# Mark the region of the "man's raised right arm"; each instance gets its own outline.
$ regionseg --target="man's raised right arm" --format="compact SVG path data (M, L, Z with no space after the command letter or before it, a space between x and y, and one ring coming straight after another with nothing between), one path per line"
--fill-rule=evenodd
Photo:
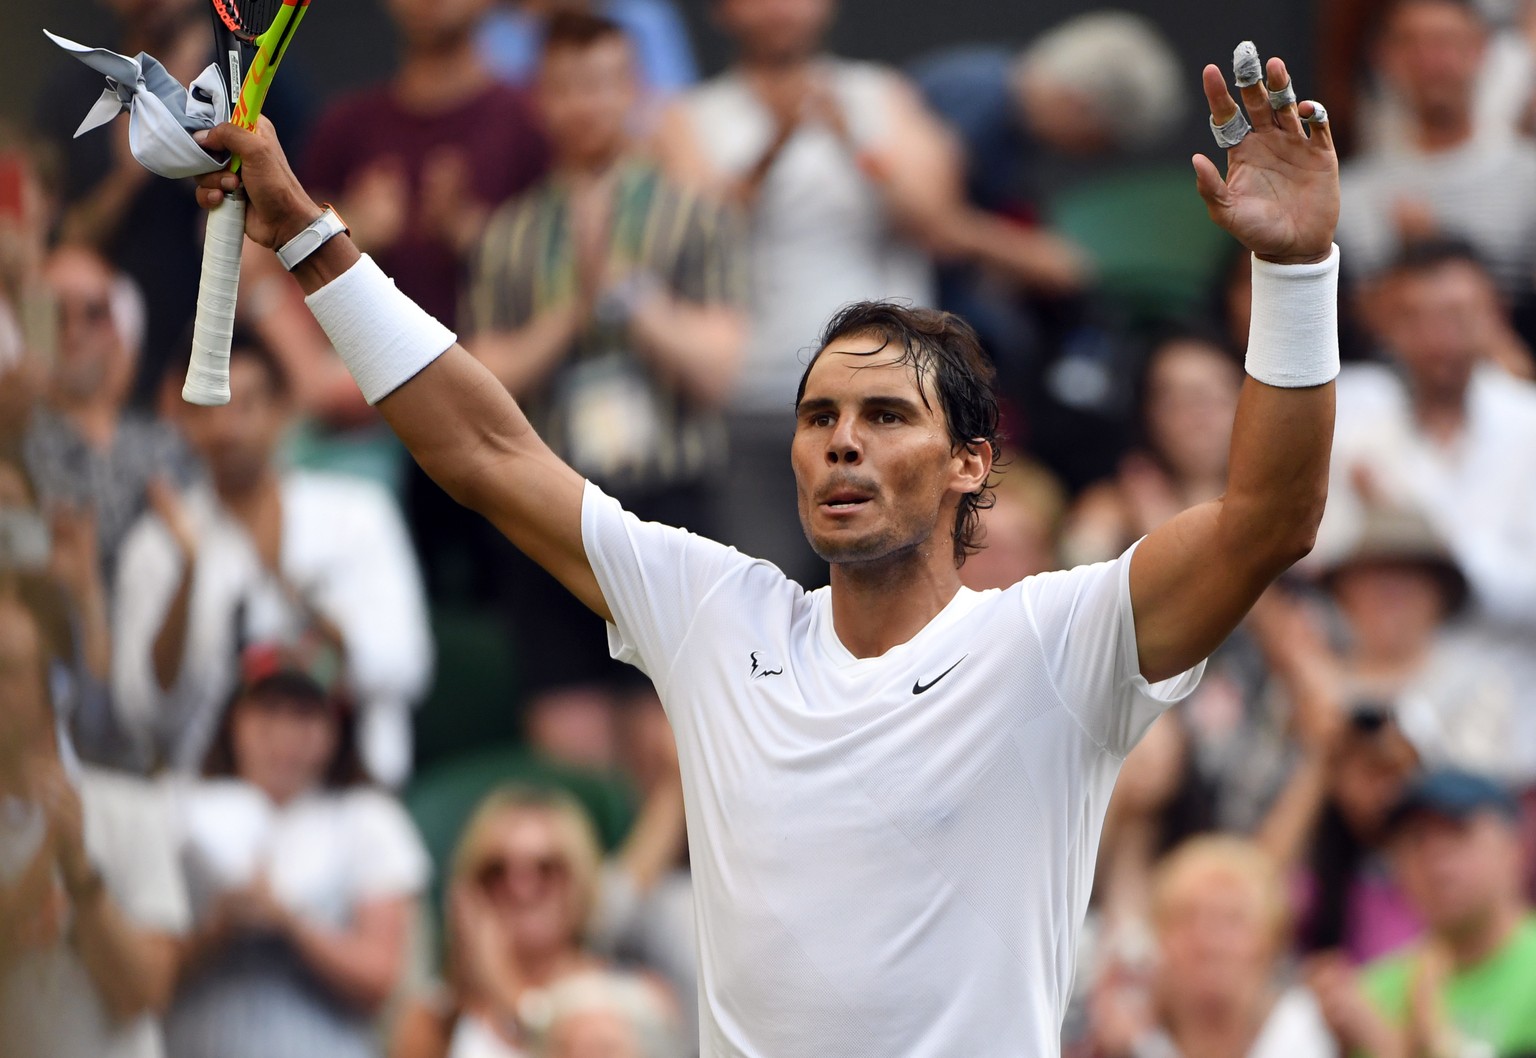
M349 349L347 337L331 334L338 352L357 376L359 360L373 358L374 379L363 389L424 470L457 501L484 515L517 546L601 617L612 618L585 553L581 528L584 480L543 444L512 397L487 368L456 343L434 356L436 349L424 348L413 354L428 362L384 395L368 391L379 386L377 371L389 372L369 348ZM243 184L248 198L246 236L268 249L283 245L322 212L291 172L270 124L263 119L255 133L224 124L199 137L209 150L233 150L243 159L239 178L223 171L199 178L198 201L208 209L217 205L227 192ZM354 269L367 264L345 234L332 238L293 270L306 295L314 295ZM364 303L346 307L367 320L370 306ZM368 291L348 289L345 296L366 299ZM400 303L394 299L380 308L386 316Z

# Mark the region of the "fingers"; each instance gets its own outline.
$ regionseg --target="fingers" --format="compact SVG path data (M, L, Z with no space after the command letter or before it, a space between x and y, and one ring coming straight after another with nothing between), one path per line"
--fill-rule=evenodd
M1202 72L1202 85L1213 123L1219 126L1224 124L1238 114L1238 106L1231 96L1224 74L1215 64L1208 64Z
M1212 212L1224 206L1227 193L1227 186L1215 164L1206 156L1197 154L1191 158L1196 174L1197 190Z
M1276 126L1294 134L1302 132L1302 126L1289 73L1282 59L1276 57L1269 60L1267 68L1266 97ZM1283 104L1278 107L1273 106L1278 100Z
M1269 98L1257 49L1251 41L1243 41L1234 52L1234 73L1248 118L1254 129L1261 132L1276 127L1275 117L1269 105Z
M1326 112L1318 102L1307 100L1300 103L1298 107L1298 117L1307 123L1311 141L1320 148L1332 153L1335 148L1330 125Z

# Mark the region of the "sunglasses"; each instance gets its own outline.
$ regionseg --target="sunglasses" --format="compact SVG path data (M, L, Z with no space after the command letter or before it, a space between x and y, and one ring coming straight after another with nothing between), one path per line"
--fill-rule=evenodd
M473 876L477 885L484 891L493 893L505 889L512 881L520 879L533 879L541 888L563 883L570 878L570 867L565 858L556 854L537 857L504 857L487 861L476 870Z

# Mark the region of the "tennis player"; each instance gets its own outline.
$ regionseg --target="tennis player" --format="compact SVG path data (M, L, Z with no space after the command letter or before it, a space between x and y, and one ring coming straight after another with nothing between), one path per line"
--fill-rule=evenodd
M701 963L702 1052L711 1058L1048 1056L1056 1053L1105 808L1123 759L1158 713L1194 689L1204 661L1274 578L1308 551L1323 507L1334 404L1338 186L1335 156L1322 107L1295 101L1284 64L1271 59L1265 80L1254 55L1241 113L1216 66L1203 72L1214 132L1229 150L1226 180L1207 157L1194 158L1198 188L1213 218L1255 253L1253 327L1225 497L1183 513L1112 562L1032 577L1004 591L966 591L957 577L994 464L996 413L989 373L970 329L954 317L880 304L851 306L833 322L803 378L791 451L805 532L830 566L830 588L808 594L772 566L678 529L639 521L553 456L497 381L357 250L292 177L269 125L252 134L221 125L206 140L242 155L250 238L280 250L357 382L431 476L494 524L607 622L611 651L653 678L676 731L685 785ZM201 203L213 206L237 181L216 175L202 179Z

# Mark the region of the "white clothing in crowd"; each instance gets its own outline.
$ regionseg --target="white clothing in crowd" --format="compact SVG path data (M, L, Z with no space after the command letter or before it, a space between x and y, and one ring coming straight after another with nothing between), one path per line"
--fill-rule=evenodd
M160 1058L164 1053L160 1021L149 1012L120 1025L114 1021L68 935L68 921L63 922L58 937L45 947L24 951L0 978L0 1050L10 1058ZM177 860L171 818L162 792L139 779L86 767L79 777L86 854L103 878L107 895L133 926L174 937L186 933L190 922L188 900ZM0 886L15 880L47 837L47 824L40 807L0 798Z
M293 471L282 476L282 537L280 578L265 568L246 530L220 506L210 487L198 486L184 498L200 542L180 674L170 688L161 688L153 667L153 647L182 574L182 558L167 528L155 515L144 516L124 544L114 601L113 695L125 729L151 742L177 771L197 772L238 678L238 650L243 643L291 639L301 632L305 618L289 589L297 590L339 630L344 641L349 684L359 706L359 751L371 776L385 785L398 786L408 776L411 759L410 709L428 690L432 664L432 643L423 586L403 520L388 493L369 481L306 471Z

